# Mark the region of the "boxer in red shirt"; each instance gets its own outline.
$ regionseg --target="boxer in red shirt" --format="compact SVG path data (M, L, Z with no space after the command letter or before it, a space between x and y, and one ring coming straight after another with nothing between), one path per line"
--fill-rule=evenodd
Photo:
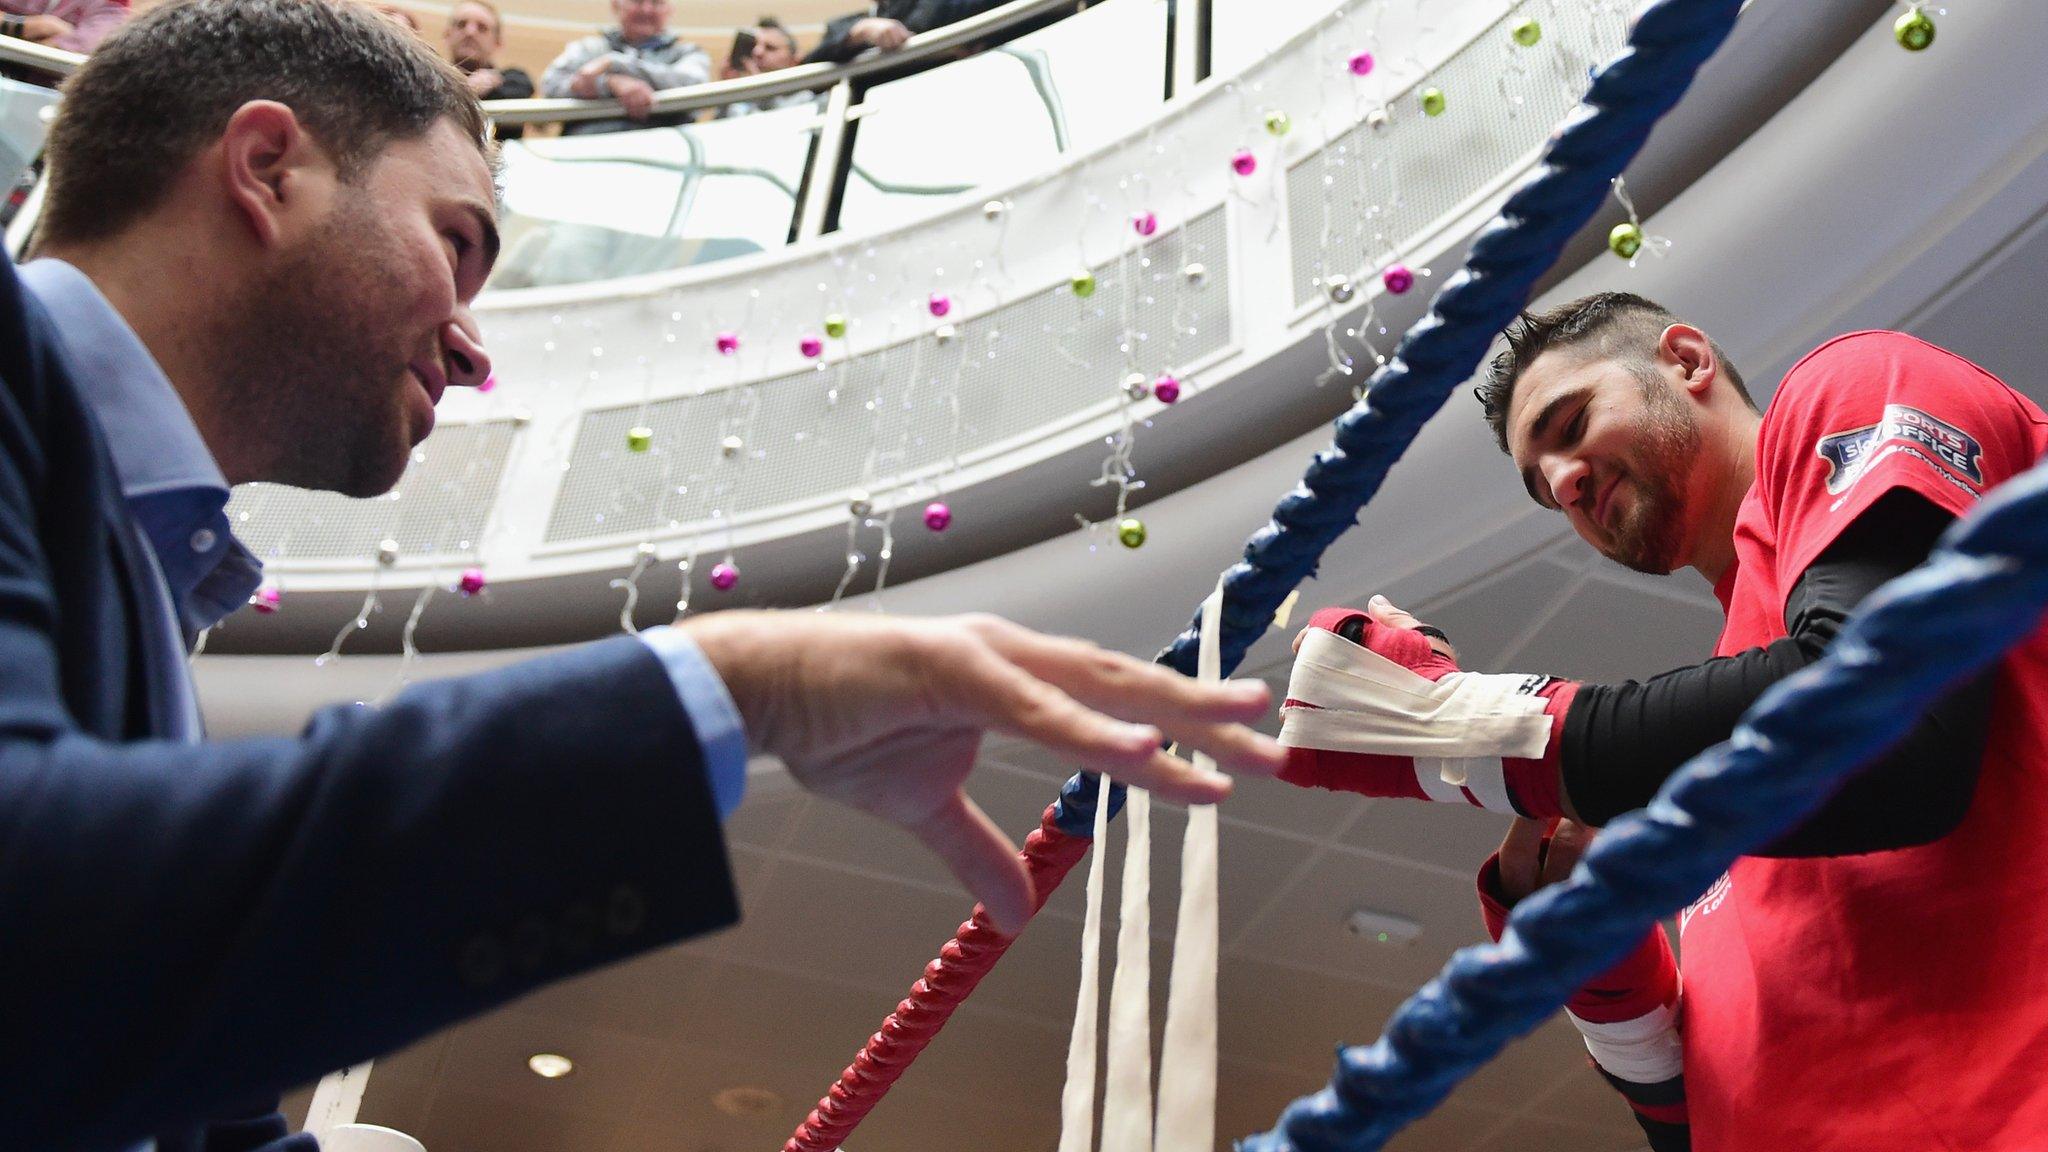
M1760 416L1735 369L1706 334L1642 297L1607 292L1519 320L1479 391L1490 424L1536 502L1557 510L1604 556L1657 575L1692 566L1712 583L1727 620L1713 659L1640 682L1606 685L1462 671L1417 622L1387 605L1318 615L1300 648L1282 730L1294 783L1485 806L1536 822L1568 818L1595 826L1642 805L1685 759L1723 739L1766 687L1815 661L1868 592L1924 560L1944 527L2048 450L2048 415L1996 378L1960 357L1898 332L1861 332L1834 339L1799 361ZM1877 1149L2007 1152L2048 1148L2048 661L2048 631L2036 631L1990 671L1943 696L1899 745L1870 765L1792 834L1736 865L1680 917L1683 1001L1666 984L1648 946L1606 994L1637 1000L1646 1021L1676 1015L1692 1146L1704 1152L1866 1152ZM1635 1062L1659 1042L1642 1021L1586 1021L1573 1009L1597 1061L1633 1100L1657 1148L1684 1147L1684 1125L1656 1126L1612 1064ZM1520 825L1503 851L1536 858L1537 832ZM1506 855L1489 872L1501 905L1526 892L1497 891Z

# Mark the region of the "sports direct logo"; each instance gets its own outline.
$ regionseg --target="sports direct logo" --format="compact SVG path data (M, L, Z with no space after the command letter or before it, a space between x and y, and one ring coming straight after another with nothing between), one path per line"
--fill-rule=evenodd
M1982 487L1982 448L1972 436L1957 427L1910 406L1888 404L1879 423L1826 436L1817 441L1816 451L1830 466L1825 486L1830 495L1838 495L1850 488L1878 462L1902 451L1938 466L1946 478L1965 480L1972 489Z
M1679 930L1682 937L1693 919L1711 914L1721 906L1732 889L1732 876L1725 871L1696 902L1682 912L1679 919Z

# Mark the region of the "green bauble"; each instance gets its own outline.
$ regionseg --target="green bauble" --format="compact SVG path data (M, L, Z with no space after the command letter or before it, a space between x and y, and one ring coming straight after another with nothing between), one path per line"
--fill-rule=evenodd
M654 434L653 430L646 426L634 426L628 430L626 439L629 450L635 453L643 453L648 451L651 446Z
M1076 272L1070 278L1070 289L1076 297L1086 298L1092 296L1097 289L1097 281L1092 272L1084 269Z
M1276 137L1285 136L1291 129L1291 118L1286 112L1279 110L1273 110L1266 113L1264 119L1264 127L1269 134Z
M1120 520L1117 527L1117 536L1120 543L1127 548L1134 549L1141 547L1147 540L1147 531L1143 522L1135 517Z
M1608 238L1608 247L1618 256L1625 259L1633 259L1642 247L1644 236L1642 230L1636 223L1625 222L1615 226L1610 232Z
M1423 90L1420 97L1421 108L1426 115L1432 117L1440 116L1446 109L1446 97L1439 88L1431 87Z
M835 313L825 317L823 326L826 335L835 339L843 338L847 330L847 321L843 315Z
M1926 49L1934 42L1936 31L1935 22L1917 4L1896 20L1893 27L1894 37L1899 45L1909 51L1918 52Z
M1511 36L1515 43L1524 47L1532 47L1541 41L1542 31L1539 21L1533 18L1527 18L1513 25Z

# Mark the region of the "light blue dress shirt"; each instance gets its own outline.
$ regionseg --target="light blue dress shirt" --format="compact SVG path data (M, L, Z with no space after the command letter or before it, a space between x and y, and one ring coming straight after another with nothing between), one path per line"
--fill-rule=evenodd
M261 582L262 564L233 536L225 511L230 489L176 391L133 330L84 274L65 262L43 258L20 267L21 280L51 316L78 373L80 387L106 435L128 507L158 571L162 626L178 633L181 641L164 649L174 653L189 647L191 639L245 603ZM696 643L680 630L663 627L640 634L663 663L703 749L707 779L722 820L738 807L745 791L747 747L743 723L725 686ZM186 719L185 740L200 739L196 698L183 660L157 673L180 688Z

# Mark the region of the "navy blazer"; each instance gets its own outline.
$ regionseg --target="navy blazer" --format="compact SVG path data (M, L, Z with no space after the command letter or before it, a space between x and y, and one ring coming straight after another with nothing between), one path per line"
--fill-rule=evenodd
M23 1149L123 1149L156 1133L162 1149L251 1147L278 1134L275 1121L204 1127L330 1070L364 1060L570 974L734 922L738 910L700 749L663 663L637 638L618 637L476 677L413 686L384 706L322 711L300 736L189 745L169 740L171 686L151 683L149 645L171 642L149 618L154 596L108 452L48 316L0 259L0 762L0 1142Z

